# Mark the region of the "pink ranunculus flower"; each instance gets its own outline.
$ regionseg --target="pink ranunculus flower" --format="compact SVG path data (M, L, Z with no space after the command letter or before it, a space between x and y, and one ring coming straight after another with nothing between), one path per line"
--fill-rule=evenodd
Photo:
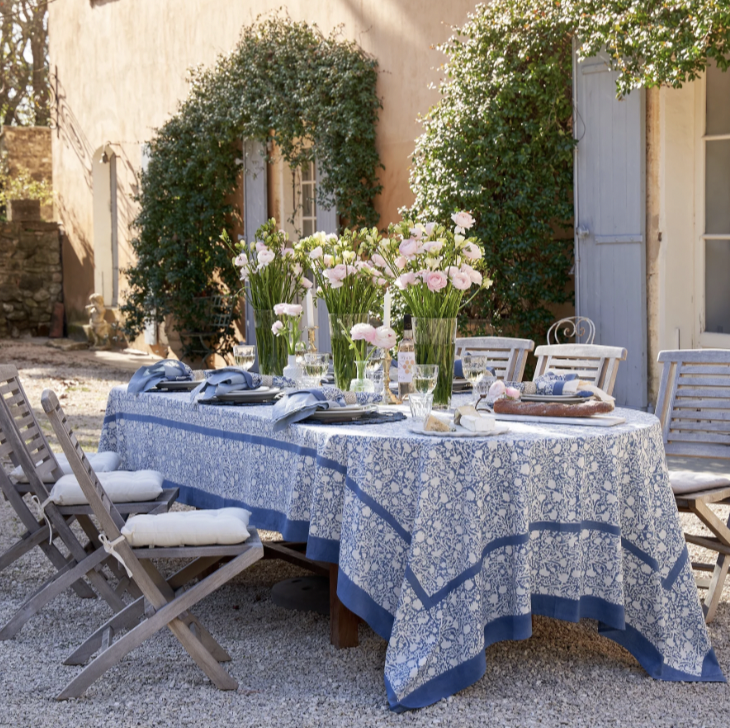
M418 240L422 238L423 234L423 229L421 225L417 225L410 229L410 233L411 237Z
M358 268L356 266L350 265L346 265L345 268L345 278L349 275L354 275L358 272Z
M289 305L286 303L277 303L279 304L275 304L273 309L275 314L278 316L283 315L286 313L286 307Z
M310 250L309 257L310 259L315 260L321 258L323 254L323 250L321 246L318 246L311 251Z
M364 340L372 345L376 337L376 329L368 323L357 323L351 329L350 334L353 341Z
M388 280L384 278L378 278L376 282L377 282L377 284L381 286L385 286L388 284Z
M266 248L259 252L257 258L260 266L266 266L272 262L275 258L274 252Z
M395 263L397 267L401 270L406 267L408 261L405 257L401 255L396 258Z
M334 260L333 256L329 254L325 254L322 259L324 264L329 267L333 264Z
M430 271L425 274L423 279L430 291L435 292L442 290L448 284L448 276L442 271L434 270L436 271Z
M430 236L433 232L436 227L437 223L433 222L430 222L425 225L425 232L427 236Z
M469 265L465 263L461 265L461 271L467 274L470 278L472 282L478 285L481 285L483 280L482 274Z
M339 282L343 281L347 274L347 267L343 264L337 264L334 268L328 269L324 271L324 275L329 279L330 283Z
M471 280L467 274L460 271L457 271L450 275L450 279L453 286L458 290L466 290L470 288L472 284Z
M303 307L299 304L293 304L285 304L286 307L284 311L286 315L294 317L299 316L303 313Z
M384 258L380 254L376 253L372 255L372 261L377 267L384 268L387 264Z
M260 252L264 250L268 250L268 248L264 242L259 241L258 243L257 241L255 247L257 252Z
M248 258L244 253L240 253L234 260L234 265L238 266L239 267L244 266L248 264Z
M279 335L279 332L284 328L284 324L280 321L276 321L272 326L272 331L274 335Z
M376 334L372 343L375 347L383 349L390 349L394 347L397 341L397 334L389 327L381 326L376 329Z
M488 394L489 399L496 399L504 395L506 388L506 386L502 380L496 380L490 387Z
M506 398L512 400L520 400L521 396L521 393L519 389L512 387L506 387L504 393Z
M416 275L412 272L402 273L396 280L395 283L397 287L401 290L405 290L409 285L415 285L416 281Z
M471 214L465 211L461 211L452 215L452 220L455 224L458 232L463 233L466 229L470 229L474 224L475 221Z
M287 256L291 256L295 255L295 252L293 248L285 248L283 252L284 255Z
M407 257L411 256L415 254L419 246L417 241L411 238L402 241L399 246L399 251L402 255Z
M306 289L311 289L313 286L313 282L308 279L303 277L300 282L302 286Z
M429 241L423 244L423 249L428 253L436 253L440 252L443 247L444 243L439 240L434 241Z
M483 252L478 246L473 243L467 243L462 250L462 254L467 258L473 260L477 260L483 258Z

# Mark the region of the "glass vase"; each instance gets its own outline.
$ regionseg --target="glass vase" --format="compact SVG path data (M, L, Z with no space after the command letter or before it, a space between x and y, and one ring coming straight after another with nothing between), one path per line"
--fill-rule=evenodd
M329 325L334 369L335 385L343 391L348 391L351 380L355 379L357 373L355 361L355 354L351 348L348 337L353 326L358 323L367 323L369 317L367 313L346 314L335 314L329 313Z
M279 317L271 310L254 310L254 323L258 350L259 364L259 373L263 375L274 375L281 376L287 363L287 344L284 336L278 337L273 334L272 327Z
M375 390L374 382L367 377L367 367L368 361L364 360L358 360L355 362L357 375L356 378L351 380L349 390L355 392L362 392L373 393Z
M449 409L451 405L455 351L455 341L457 322L456 318L441 319L421 318L414 318L414 331L416 363L420 365L435 364L439 366L437 382L433 395L433 409Z

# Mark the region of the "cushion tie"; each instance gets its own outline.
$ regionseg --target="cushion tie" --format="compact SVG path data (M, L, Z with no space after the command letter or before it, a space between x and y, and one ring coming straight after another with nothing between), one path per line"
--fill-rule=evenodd
M132 578L132 572L127 565L122 556L114 549L117 545L126 540L125 536L121 535L113 541L110 541L104 533L100 533L100 540L106 553L112 555L124 568L129 578Z
M45 511L45 507L53 500L50 496L42 502L40 500L36 495L31 495L31 501L38 507L39 511L38 520L44 520L49 530L49 544L52 544L53 538L53 530L52 525Z

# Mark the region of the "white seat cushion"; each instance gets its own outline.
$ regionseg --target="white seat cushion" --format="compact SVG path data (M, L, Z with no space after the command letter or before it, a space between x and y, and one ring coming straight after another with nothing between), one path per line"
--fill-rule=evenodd
M116 452L106 451L95 453L88 453L87 458L96 473L116 471L119 466L121 461L120 457ZM63 454L55 454L59 467L64 475L72 474L72 470L65 455ZM21 467L19 466L12 470L10 474L17 483L29 483L28 479ZM44 482L50 484L55 482L49 472L44 477Z
M726 487L730 487L730 478L723 475L706 472L695 472L688 470L681 470L675 471L669 470L669 479L672 489L675 494L683 494L715 488Z
M132 547L166 547L238 544L244 542L250 535L247 529L251 512L241 508L230 507L213 510L171 512L155 515L140 514L128 519L121 531Z
M141 470L139 471L118 471L97 473L98 478L111 500L116 503L129 502L143 502L156 499L163 491L163 477L161 473L153 470ZM56 505L64 506L88 504L88 502L75 475L64 475L56 483L49 494L51 499Z

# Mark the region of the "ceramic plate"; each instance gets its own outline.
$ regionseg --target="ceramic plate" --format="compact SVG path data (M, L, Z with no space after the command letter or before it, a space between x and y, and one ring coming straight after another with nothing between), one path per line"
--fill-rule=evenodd
M279 393L281 389L270 387L262 386L254 390L244 390L218 395L214 398L214 401L223 402L248 402L268 402L275 398Z
M550 395L528 394L524 394L520 397L522 401L531 402L559 403L566 404L576 404L583 403L590 400L590 397L583 397L572 395Z
M369 405L364 406L358 405L350 405L350 406L334 409L320 410L311 415L308 419L324 422L341 422L354 421L369 413L376 411L376 407Z
M425 431L421 427L413 425L409 425L409 430L416 434L430 436L452 438L463 438L486 437L503 434L509 431L509 427L503 424L496 423L495 428L489 432L473 432L459 426L455 426L456 430L452 432L447 432Z
M177 391L182 392L191 391L201 384L203 380L197 381L164 381L159 383L156 387L157 390L161 390L175 392Z

